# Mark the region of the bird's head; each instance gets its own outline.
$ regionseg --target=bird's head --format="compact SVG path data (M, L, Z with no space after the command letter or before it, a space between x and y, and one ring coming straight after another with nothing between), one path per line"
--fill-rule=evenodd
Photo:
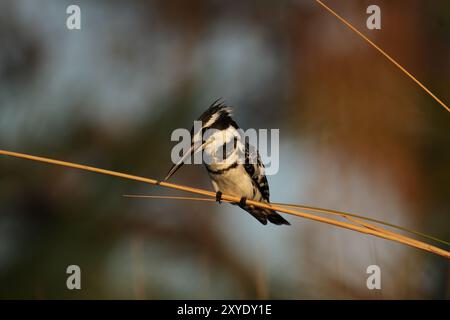
M232 109L222 103L219 99L214 102L198 119L194 124L190 130L191 138L191 145L189 149L178 162L173 165L166 176L165 180L167 180L177 171L181 168L187 158L200 151L203 151L207 146L212 144L217 138L212 134L207 134L211 132L224 131L230 127L238 129L236 122L232 118Z

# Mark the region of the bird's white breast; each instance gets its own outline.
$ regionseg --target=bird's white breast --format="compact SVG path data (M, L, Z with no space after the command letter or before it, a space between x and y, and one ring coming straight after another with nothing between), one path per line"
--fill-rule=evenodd
M243 165L238 165L237 167L229 170L222 174L209 174L212 181L213 186L216 192L220 191L225 194L229 195L233 195L239 197L246 197L250 199L254 199L254 191L255 187L249 175L246 173ZM258 190L255 190L255 198L261 198Z
M243 163L244 147L242 143L240 133L233 127L231 126L225 130L220 130L212 131L212 135L208 136L207 143L204 149L204 157L205 163L209 165L214 170L219 170L227 167L236 162ZM230 147L224 155L222 146L225 144ZM237 142L236 148L233 148L235 138Z
M243 163L244 163L245 148L240 133L234 127L230 126L225 130L216 131L207 138L208 143L204 150L204 159L210 160L209 163L205 161L215 191L220 191L225 194L232 195L239 197L245 197L249 199L261 200L262 197L258 189L253 182L252 179L245 170ZM224 158L222 147L225 143L233 147L235 138L237 139L236 148L230 148L230 152ZM219 174L211 173L211 171L216 172L220 172Z

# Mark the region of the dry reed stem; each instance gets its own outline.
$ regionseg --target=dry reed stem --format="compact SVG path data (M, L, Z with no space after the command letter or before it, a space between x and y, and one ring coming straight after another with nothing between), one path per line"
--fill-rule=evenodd
M382 238L401 243L445 257L450 259L450 252L426 243L416 240L367 224L364 226L356 225L319 216L278 206L247 199L247 204L262 208L270 209L308 219L328 224L337 226L362 233L373 235ZM4 150L0 150L0 154L3 155L56 165L89 171L146 183L202 195L215 198L215 192L205 190L156 180L114 171L73 163L52 159L14 152ZM224 194L221 199L232 202L239 202L241 198Z
M450 246L450 243L446 241L440 239L417 231L406 228L390 223L380 220L351 213L343 212L334 210L315 207L293 204L271 202L272 205L280 205L278 206L297 208L309 211L317 212L325 214L338 216L359 224L356 219L351 218L356 218L377 223L413 234ZM175 196L149 195L135 195L125 194L124 197L131 198L163 199L172 200L204 201L205 202L216 202L216 199L195 197ZM224 202L231 203L231 201L222 201Z
M204 198L192 197L172 196L163 196L157 195L159 196L145 195L125 194L124 193L123 197L132 198L136 198L157 199L178 200L204 201L207 202L216 202L216 200L211 198ZM221 202L230 203L232 203L232 201L225 200L221 200Z
M446 241L424 233L413 230L390 223L381 220L363 216L352 213L345 212L328 209L314 207L294 204L276 203L272 203L272 204L295 208L328 214L340 216L350 220L350 217L357 218L373 222L401 230L419 236L450 246L450 243Z
M339 15L329 7L319 0L314 0L319 4L338 19L363 39L384 56L392 63L410 78L421 88L437 102L450 113L450 108L442 101L435 95L424 85L394 59L382 49L361 32L355 27L342 17Z

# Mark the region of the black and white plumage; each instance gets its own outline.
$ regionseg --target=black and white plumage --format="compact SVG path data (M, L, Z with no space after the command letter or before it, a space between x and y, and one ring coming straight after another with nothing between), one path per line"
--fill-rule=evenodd
M246 204L245 199L270 203L270 195L268 182L264 170L264 166L256 149L243 141L237 124L232 118L232 109L216 101L200 116L201 128L200 132L194 132L194 126L191 130L191 148L181 161L173 165L168 174L166 180L170 178L182 165L186 156L191 155L202 149L204 163L211 179L213 187L217 193L219 202L221 193L239 197L243 200L238 205L248 212L260 222L265 225L269 222L277 225L290 224L275 211ZM205 136L203 135L209 130L213 133ZM197 145L194 141L200 141Z

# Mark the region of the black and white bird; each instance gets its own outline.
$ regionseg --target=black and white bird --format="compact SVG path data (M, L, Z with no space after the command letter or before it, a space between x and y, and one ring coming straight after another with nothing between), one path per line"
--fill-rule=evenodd
M269 203L269 187L265 172L264 165L261 161L258 150L243 140L237 124L232 118L232 109L217 101L216 101L202 114L198 120L201 124L201 129L194 133L194 125L191 130L191 147L182 157L179 161L172 166L164 180L168 180L183 164L186 158L200 151L203 151L203 161L211 179L213 187L216 192L216 200L220 202L222 193L242 198L240 202L236 204L249 213L265 226L269 222L278 225L291 225L275 211L246 204L247 199ZM209 135L203 136L209 129L213 129Z

